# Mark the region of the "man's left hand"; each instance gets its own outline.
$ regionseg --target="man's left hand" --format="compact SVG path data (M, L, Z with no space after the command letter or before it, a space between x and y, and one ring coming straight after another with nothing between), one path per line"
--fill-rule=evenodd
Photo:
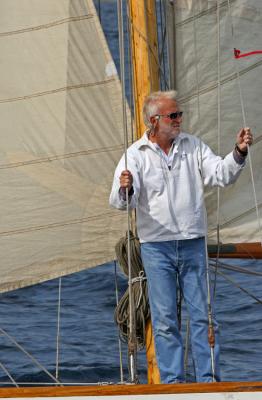
M240 150L244 152L247 151L248 147L248 146L252 145L253 141L253 136L251 132L250 128L246 127L247 128L243 128L238 132L237 137L237 144Z

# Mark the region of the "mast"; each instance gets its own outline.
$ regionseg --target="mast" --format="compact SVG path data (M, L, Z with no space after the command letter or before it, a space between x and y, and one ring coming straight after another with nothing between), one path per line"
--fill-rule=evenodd
M130 0L129 3L130 25L130 37L132 56L133 90L134 107L135 117L135 125L136 139L140 138L145 130L145 127L142 114L143 102L145 98L150 92L160 90L159 77L158 51L157 36L157 28L155 4L155 0L146 0L142 1Z
M135 120L135 134L137 139L141 137L145 131L145 127L142 114L143 102L145 98L149 93L160 89L160 78L158 58L157 25L155 4L155 0L143 0L145 1L129 0L130 31L130 39L132 55L133 92ZM146 341L148 369L148 383L160 383L160 376L157 365L155 355L151 321L147 322L147 337Z

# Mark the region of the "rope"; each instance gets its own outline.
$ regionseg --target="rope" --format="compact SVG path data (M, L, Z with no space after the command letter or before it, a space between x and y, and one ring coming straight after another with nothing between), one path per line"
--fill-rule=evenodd
M0 328L0 332L2 332L5 336L9 338L11 342L13 342L17 347L19 349L32 360L34 364L35 364L42 370L56 383L61 385L61 384L47 369L43 366L29 353L10 335L4 330L5 329Z
M145 333L146 322L150 315L149 304L147 290L147 284L140 254L140 246L138 238L136 237L130 231L130 235L131 243L130 241L132 266L131 274L132 278L132 294L136 308L136 319L135 323L136 329L136 337L139 350L140 349L144 348L146 343L146 331ZM129 290L127 290L121 299L115 311L115 320L119 327L121 340L128 343L128 329L130 321L129 294ZM127 252L127 236L120 239L115 248L117 259L121 268L126 275L128 275Z
M234 55L236 59L246 57L253 55L262 54L262 51L261 50L257 50L246 53L240 53L242 52L238 49L234 48Z
M258 231L260 235L260 239L261 245L262 247L262 227L261 225L259 212L258 203L255 184L254 177L252 161L250 151L250 147L251 146L247 145L248 154L248 158L250 169L251 178L254 200L256 213L258 226ZM240 56L237 49L233 46L232 47L234 50L234 62L237 78L241 107L242 116L243 122L243 126L245 127L247 126L246 121L246 117L244 105L243 95L242 91L240 75L237 60ZM231 25L232 43L235 40L233 20L232 17L230 0L228 0L228 11L230 19ZM251 55L247 53L246 55ZM235 56L238 55L238 57Z

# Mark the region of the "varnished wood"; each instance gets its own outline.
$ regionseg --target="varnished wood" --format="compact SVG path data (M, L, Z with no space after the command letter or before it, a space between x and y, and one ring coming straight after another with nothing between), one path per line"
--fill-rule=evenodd
M227 244L221 245L219 251L219 258L245 258L262 259L262 247L260 242L257 242L253 243L245 243ZM217 250L216 246L209 246L209 257L214 258L218 257L217 256Z
M142 112L144 99L149 93L160 89L159 80L158 52L157 37L157 28L155 4L155 0L129 0L130 29L130 38L132 54L133 95L134 99L135 119L135 130L137 139L141 137L146 128L144 124ZM151 320L147 324L147 349L148 379L149 383L160 383L160 377L155 356L154 343L152 333Z
M149 320L146 325L146 349L147 363L148 371L147 369L148 384L153 384L160 383L160 375L156 359L154 343L154 336L153 336L151 320Z
M52 397L87 396L106 396L129 395L169 394L196 393L233 392L261 392L262 397L262 382L220 382L218 383L201 383L181 384L137 385L119 385L97 386L92 386L76 387L72 386L62 387L49 387L9 388L0 388L0 398L25 397Z
M129 0L130 24L130 38L132 53L133 87L133 91L135 115L136 138L140 138L145 130L142 113L143 103L146 96L153 91L159 90L159 77L158 56L156 15L155 10L155 1L151 0L145 0L141 1L133 0Z

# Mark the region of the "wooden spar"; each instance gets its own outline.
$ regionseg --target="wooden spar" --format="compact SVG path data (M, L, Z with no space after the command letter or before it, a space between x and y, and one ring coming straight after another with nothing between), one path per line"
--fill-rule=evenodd
M151 92L159 90L160 86L160 77L158 59L157 26L155 4L155 0L129 0L130 32L130 39L132 55L133 94L134 107L135 113L135 133L136 139L140 138L145 130L142 113L144 98ZM160 383L160 377L156 361L154 347L154 342L152 332L151 321L148 321L146 329L146 341L148 369L148 383Z
M258 259L262 259L262 247L260 242L256 242L254 243L244 243L224 244L220 245L219 252L219 258L241 258ZM216 258L217 256L217 245L208 245L208 249L209 257L212 258Z
M133 86L133 95L135 115L135 126L136 138L139 139L145 130L142 113L143 103L146 96L151 92L159 90L159 74L158 55L155 0L145 0L141 1L131 0L129 2L130 26L130 38L132 54Z

